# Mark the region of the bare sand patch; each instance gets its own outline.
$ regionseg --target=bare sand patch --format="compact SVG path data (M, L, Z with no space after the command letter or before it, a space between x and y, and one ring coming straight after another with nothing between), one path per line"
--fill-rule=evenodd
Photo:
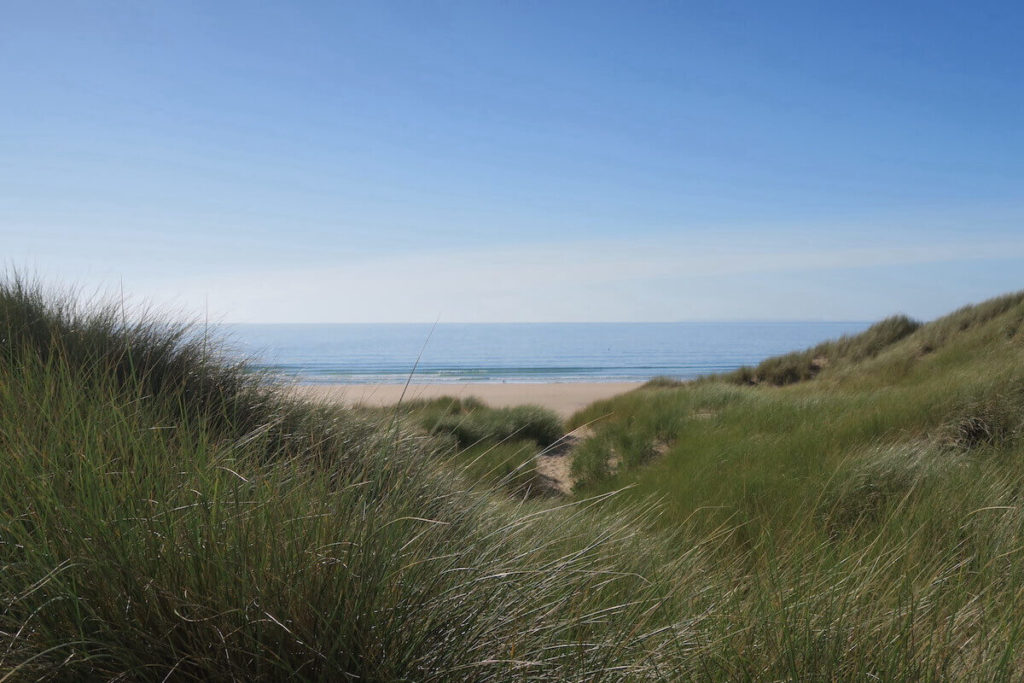
M605 399L641 386L641 382L574 382L570 383L476 383L444 384L410 384L403 400L428 399L449 396L460 398L474 397L493 407L507 407L526 404L539 405L552 410L564 419L595 401ZM294 387L297 394L308 398L351 405L384 406L393 405L398 402L405 387L397 384L331 384L327 385L301 385Z

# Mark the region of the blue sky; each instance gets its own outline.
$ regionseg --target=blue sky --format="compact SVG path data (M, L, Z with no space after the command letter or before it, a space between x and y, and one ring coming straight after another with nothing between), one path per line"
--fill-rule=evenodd
M49 3L5 4L0 29L0 253L8 265L90 291L127 291L137 300L229 321L358 321L869 320L900 311L928 319L968 302L1024 287L1024 7L1016 3L559 2Z

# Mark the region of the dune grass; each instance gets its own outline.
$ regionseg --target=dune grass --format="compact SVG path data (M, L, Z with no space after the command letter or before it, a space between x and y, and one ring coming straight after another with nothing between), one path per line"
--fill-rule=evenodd
M766 359L755 367L744 367L723 376L715 377L714 381L726 380L741 384L759 384L764 383L780 386L813 379L824 368L837 364L853 364L876 356L890 346L916 331L922 324L903 315L896 315L876 323L862 333L844 336L836 340L824 342L812 348Z
M500 487L518 496L533 497L551 495L555 492L539 475L536 464L537 456L556 443L564 434L564 425L554 412L537 406L519 406L508 408L491 408L474 398L439 397L435 399L406 402L400 406L402 418L420 427L436 439L436 453L451 467L461 471L475 482L489 489Z
M116 307L80 311L76 304L14 279L0 289L0 512L0 675L18 678L177 680L483 679L650 677L679 668L667 576L678 571L633 549L641 543L635 518L604 515L585 503L555 508L513 503L500 495L469 489L462 475L437 465L430 437L340 411L288 401L262 378L217 357L209 341L182 328L127 320Z
M577 460L592 463L574 499L531 498L509 483L508 470L489 480L485 470L541 448L555 430L548 415L533 411L492 412L471 402L413 404L402 413L342 410L290 400L266 378L224 358L200 330L145 321L114 306L89 308L13 278L0 286L0 678L76 680L1018 680L1024 672L1021 654L1024 516L1021 510L1022 297L959 312L860 357L838 359L807 380L780 387L721 379L678 386L664 382L594 406L573 418L578 424L603 415ZM510 451L482 457L479 448Z
M630 487L614 504L658 497L664 512L652 526L696 537L723 531L730 539L714 550L724 562L742 558L749 570L746 581L780 594L775 609L758 604L750 615L752 629L767 629L777 638L818 639L819 660L805 674L830 678L842 659L841 676L870 676L879 656L890 678L1014 679L1022 675L1020 583L1024 569L1024 294L1013 294L962 310L921 327L892 318L864 334L760 364L755 385L743 385L739 372L681 385L661 381L583 410L570 421L578 425L605 415L575 461L578 496ZM774 381L774 371L824 356L830 360L797 381ZM808 640L794 650L810 656ZM800 626L790 622L789 600Z

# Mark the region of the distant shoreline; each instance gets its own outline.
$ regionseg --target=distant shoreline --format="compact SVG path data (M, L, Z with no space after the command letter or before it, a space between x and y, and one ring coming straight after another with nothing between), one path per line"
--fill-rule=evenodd
M639 381L621 382L583 382L446 383L410 384L407 390L404 384L304 384L295 386L294 390L299 396L319 401L349 405L385 406L397 404L405 391L404 400L428 399L449 396L460 398L474 397L493 407L505 407L530 404L539 405L552 410L564 418L596 401L608 398L637 388L644 383Z
M537 383L634 383L661 376L684 380L755 365L767 358L864 330L860 324L808 323L800 324L505 324L441 325L424 329L416 325L319 325L233 326L229 331L235 357L250 360L250 366L286 381L307 384L402 384L411 377L414 384Z

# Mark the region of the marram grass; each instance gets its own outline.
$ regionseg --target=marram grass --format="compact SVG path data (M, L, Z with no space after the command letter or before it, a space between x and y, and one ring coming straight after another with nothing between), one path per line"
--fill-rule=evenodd
M670 675L680 667L668 577L687 568L667 570L641 549L635 518L602 516L585 503L553 508L527 507L465 488L461 476L438 467L428 438L395 430L393 422L367 424L349 414L288 401L240 368L228 366L209 350L209 341L181 329L125 321L117 310L77 311L71 302L46 297L17 279L0 289L0 596L0 679L243 680L462 680L648 678Z
M528 498L514 481L522 463L492 479L477 470L543 447L552 429L542 412L492 413L482 406L413 405L404 412L353 412L291 401L273 383L223 358L201 331L140 320L114 306L89 308L13 277L0 288L0 680L1019 680L1024 673L1021 649L1024 528L1020 434L1020 298L965 311L882 345L850 343L810 380L782 388L712 380L675 388L666 382L596 406L578 422L611 412L584 448L599 465L573 498Z
M924 326L895 317L863 334L762 363L758 368L681 385L660 381L581 411L569 424L581 424L602 417L576 457L577 496L627 488L610 506L658 497L663 512L649 527L696 539L719 531L728 537L712 551L722 562L741 562L747 573L735 585L749 597L734 608L747 616L748 631L728 638L744 651L734 661L753 660L756 669L732 670L729 676L816 678L1016 680L1024 676L1022 643L1024 562L1024 294L1012 294L961 310ZM774 382L773 371L818 359L814 373ZM766 653L773 650L783 659L766 661ZM754 655L748 638L760 643Z

